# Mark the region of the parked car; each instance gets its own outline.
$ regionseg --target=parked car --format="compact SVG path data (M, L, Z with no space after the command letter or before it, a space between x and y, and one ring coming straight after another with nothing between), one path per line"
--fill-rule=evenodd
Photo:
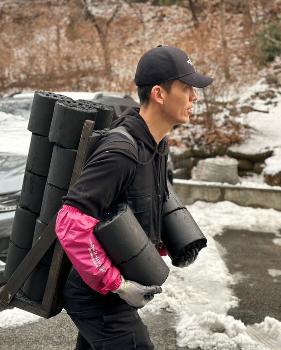
M8 96L1 99L0 100L0 112L24 117L26 119L30 118L29 117L31 108L33 97L34 94L30 92L31 93L21 93Z
M26 156L22 155L4 152L0 152L0 283L3 276L4 263L6 260L8 247L15 211L19 201L22 185L26 162ZM15 115L15 121L18 116L22 117L27 121L29 117L34 93L30 92L31 93L21 93L8 96L0 99L0 112L2 119L0 121L0 129L2 120L6 123L8 118L12 119ZM5 114L7 114L7 118L5 118Z
M130 95L121 93L109 92L102 91L100 92L95 92L93 97L92 100L113 107L114 111L114 119L115 119L120 115L127 109L131 107L132 108L137 108L140 106L139 105Z
M20 196L24 173L26 162L26 156L13 154L4 153L0 153L0 261L5 261L10 237L12 224L15 212Z

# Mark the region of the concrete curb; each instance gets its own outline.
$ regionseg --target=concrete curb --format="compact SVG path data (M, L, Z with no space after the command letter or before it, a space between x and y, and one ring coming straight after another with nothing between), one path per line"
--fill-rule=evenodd
M191 204L197 200L201 200L209 202L230 201L242 206L247 206L265 208L272 208L281 211L281 187L276 186L272 188L267 186L247 187L248 186L224 184L213 182L207 182L188 180L174 179L174 189L185 204Z

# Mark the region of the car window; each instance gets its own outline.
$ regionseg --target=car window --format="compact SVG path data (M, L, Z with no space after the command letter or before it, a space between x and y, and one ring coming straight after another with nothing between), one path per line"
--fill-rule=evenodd
M9 98L11 99L4 99L0 100L0 112L2 112L14 115L21 116L25 119L29 119L32 102L32 99L22 99L24 100Z
M16 169L25 165L26 161L26 156L20 155L12 155L0 152L0 172L8 172L9 170Z

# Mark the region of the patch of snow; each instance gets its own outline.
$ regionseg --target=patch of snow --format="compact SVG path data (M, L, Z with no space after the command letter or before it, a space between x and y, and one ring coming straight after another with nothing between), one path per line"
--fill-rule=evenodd
M266 165L264 170L264 174L271 175L275 175L280 172L281 172L281 147L274 151L274 155L269 158L266 159L265 162ZM280 110L280 120L281 118L281 108Z
M27 323L31 323L37 321L41 319L42 318L38 316L28 312L22 310L17 308L12 308L14 309L8 309L1 312L0 313L0 329L3 328L7 328L20 326Z
M273 175L280 171L281 171L281 141L280 137L281 123L281 99L280 88L277 92L277 96L270 101L275 103L265 107L266 101L258 98L253 101L253 107L268 111L269 113L251 112L243 116L243 122L251 127L252 129L250 136L246 141L239 145L232 146L231 150L237 151L242 153L253 154L271 149L274 150L274 155L266 160L265 165L264 173ZM248 90L239 100L238 105L243 105L250 97L253 93L258 92L267 91L269 86L261 81L260 81Z
M281 247L281 238L275 238L274 240L273 238L273 243L276 245L280 245Z
M34 96L34 91L29 91L31 92L26 92L18 93L13 95L13 99L18 99L16 100L24 99L29 98L27 99L32 99Z
M236 107L239 108L247 106L269 113L265 113L254 111L247 113L242 113L234 119L238 121L250 127L250 133L246 140L240 144L237 144L230 147L231 150L247 154L254 154L268 150L274 150L274 155L266 160L264 173L273 175L281 171L281 141L280 137L281 123L281 89L272 87L267 84L263 78L250 86L241 88L237 94L237 89L232 91L227 98L223 95L217 99L225 102L226 101L234 101L237 99ZM214 115L214 119L223 121L224 118L230 115L228 109ZM259 94L267 94L270 90L276 95L268 100L269 99L259 97Z
M251 174L241 177L241 176L239 177L241 186L250 187L256 187L260 185L264 185L270 187L272 187L264 183L264 176L261 174L251 173Z
M277 341L281 342L281 323L277 320L271 317L265 317L264 321L262 323L258 324L256 324L256 326L260 331L265 333Z
M252 95L256 93L262 91L266 91L268 88L268 84L263 80L265 79L260 79L255 83L249 86L244 86L239 89L235 88L231 93L228 100L231 101L235 99L239 99L237 106L241 106L245 104L250 98Z
M270 276L275 277L281 276L281 270L275 269L268 269L268 272Z
M231 316L227 316L222 314L218 314L214 312L205 312L200 315L194 315L191 317L187 316L183 318L177 329L180 341L178 343L179 346L187 346L191 349L212 350L236 350L241 349L246 350L265 350L263 346L259 345L250 338L246 332L247 328L240 320L236 320Z
M281 193L281 189L280 186L271 186L264 183L246 181L248 180L244 181L243 180L240 176L241 182L234 185L224 182L225 183L219 182L201 181L189 179L190 180L182 179L175 179L174 182L176 184L186 184L202 186L219 187L238 188L236 187L245 188L253 188L280 191Z

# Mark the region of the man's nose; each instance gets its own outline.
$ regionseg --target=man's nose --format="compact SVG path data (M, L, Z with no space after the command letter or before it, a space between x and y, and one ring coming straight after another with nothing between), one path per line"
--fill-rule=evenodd
M191 100L192 102L196 102L198 98L198 96L197 92L195 88L192 88Z

